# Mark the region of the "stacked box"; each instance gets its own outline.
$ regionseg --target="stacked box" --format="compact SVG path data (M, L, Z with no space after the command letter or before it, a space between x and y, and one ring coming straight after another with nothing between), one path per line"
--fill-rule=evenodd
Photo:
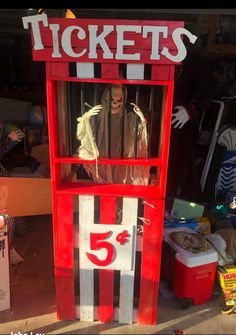
M217 274L219 282L219 283L221 287L225 302L226 306L232 306L235 304L236 300L236 266L231 266L227 265L229 266L219 266L217 270Z

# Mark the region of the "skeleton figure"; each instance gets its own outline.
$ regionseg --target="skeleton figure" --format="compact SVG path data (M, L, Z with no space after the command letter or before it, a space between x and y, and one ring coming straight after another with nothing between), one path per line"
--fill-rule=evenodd
M138 115L137 144L137 158L146 158L148 138L147 137L146 120L141 110L136 104L132 103L133 111L128 112L125 107L127 96L127 89L121 85L108 85L102 95L101 104L96 106L91 109L80 118L78 118L77 135L77 139L81 141L81 145L77 150L79 157L86 159L97 159L97 157L124 158L134 158L135 136L135 128L136 118ZM90 164L85 164L84 167L88 174L91 175L94 181L100 183L122 183L142 185L147 185L149 180L149 167L137 166L101 165L97 166ZM97 116L97 122L94 121Z

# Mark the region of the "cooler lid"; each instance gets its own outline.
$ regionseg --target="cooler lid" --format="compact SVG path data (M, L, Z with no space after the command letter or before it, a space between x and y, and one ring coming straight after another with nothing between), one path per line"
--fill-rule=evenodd
M218 261L218 255L217 253L213 247L206 251L204 251L196 253L191 252L182 248L177 244L172 241L169 236L170 233L174 231L184 231L192 233L197 233L191 229L187 227L179 227L177 228L167 228L163 230L163 237L166 242L176 251L176 256L175 254L176 259L188 267L194 267L211 263L213 263Z

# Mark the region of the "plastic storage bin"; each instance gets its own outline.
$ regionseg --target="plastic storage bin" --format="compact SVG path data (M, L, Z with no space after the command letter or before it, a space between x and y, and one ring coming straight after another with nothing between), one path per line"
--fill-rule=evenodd
M174 231L186 231L192 233L197 233L186 227L182 228L174 228L164 229L164 242L168 244L171 248L174 260L170 258L171 253L169 251L168 255L165 255L167 248L163 248L162 259L162 270L164 273L164 277L168 280L169 284L171 283L172 288L176 297L180 299L183 308L187 308L192 304L201 304L211 300L215 280L218 257L217 252L212 248L206 251L198 253L193 253L182 248L170 239L169 234ZM172 278L168 278L168 273L167 269L170 269L172 266L172 271L169 270L169 274L172 274Z

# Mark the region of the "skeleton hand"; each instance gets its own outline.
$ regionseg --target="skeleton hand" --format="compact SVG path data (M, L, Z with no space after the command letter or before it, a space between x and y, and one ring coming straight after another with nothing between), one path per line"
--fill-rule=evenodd
M79 122L84 119L88 119L92 116L96 115L101 111L102 107L102 105L97 105L93 107L88 111L81 117L77 118L78 123Z
M76 136L79 141L81 142L80 146L77 150L78 153L80 158L87 159L95 159L99 156L99 152L96 144L94 138L89 119L90 119L90 117L97 114L101 111L102 107L102 105L96 105L87 112L81 117L77 118L78 123L77 128Z
M141 110L136 104L132 103L129 104L133 106L133 111L140 117L141 121L141 122L146 124L147 122Z
M177 112L172 114L172 120L171 124L172 124L174 128L179 128L180 130L189 119L189 116L185 107L181 106L177 106L173 108L178 110Z
M12 141L16 141L21 142L22 138L23 140L24 134L21 130L15 130L11 131L8 135L8 136Z

